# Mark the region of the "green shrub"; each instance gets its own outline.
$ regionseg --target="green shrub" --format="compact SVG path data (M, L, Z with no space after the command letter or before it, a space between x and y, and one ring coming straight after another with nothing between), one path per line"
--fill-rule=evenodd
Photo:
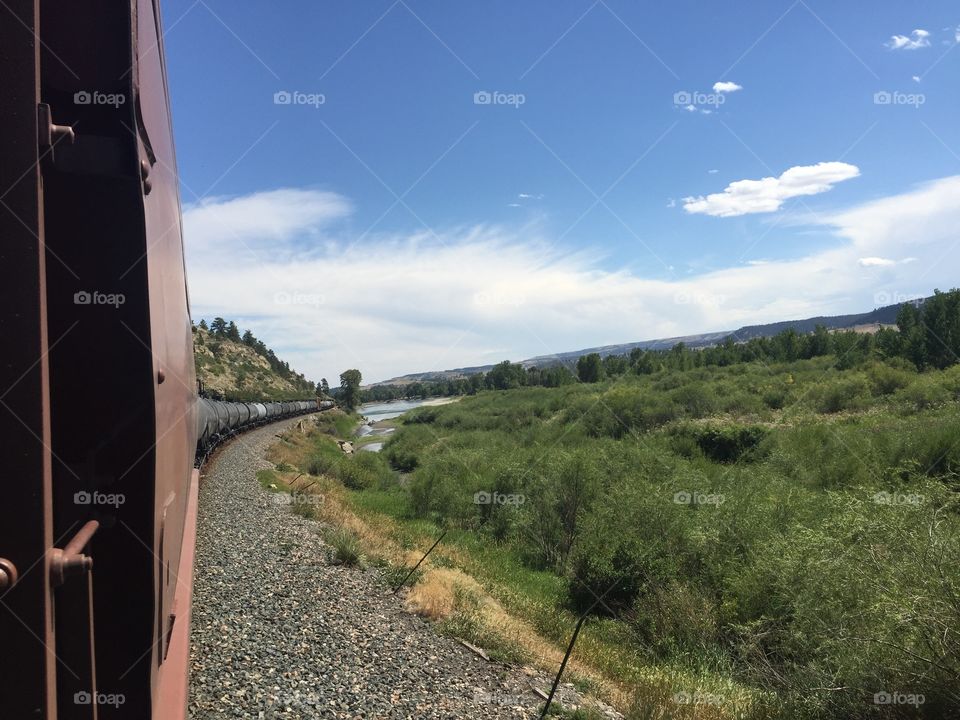
M359 451L352 454L343 456L335 465L334 474L346 486L355 490L361 490L384 484L391 479L391 473L385 459L377 453L366 451Z
M330 474L336 464L336 460L327 455L319 454L315 454L310 459L307 465L307 472L311 475L318 476Z
M909 386L897 393L896 400L900 401L907 410L915 412L930 409L943 405L951 399L949 390L938 382L939 378L931 372L916 378Z
M867 375L874 395L889 395L909 385L917 374L892 367L888 364L876 363L867 369Z
M847 410L856 410L861 409L865 406L869 393L869 385L863 377L856 376L845 378L829 381L811 393L816 409L822 413L835 413Z
M688 425L677 429L676 434L692 438L705 456L716 462L726 463L737 462L751 457L756 449L769 433L763 426L748 426L732 424L720 425Z

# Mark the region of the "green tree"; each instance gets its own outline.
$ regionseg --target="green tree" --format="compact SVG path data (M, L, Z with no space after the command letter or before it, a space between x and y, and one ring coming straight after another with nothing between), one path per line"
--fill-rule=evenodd
M254 347L257 339L253 336L252 332L248 329L243 333L242 340L243 344L249 347Z
M485 385L485 373L476 373L469 376L467 393L473 395L483 389Z
M897 323L900 332L902 355L914 363L918 369L923 369L926 365L926 351L925 334L920 313L916 306L910 302L902 306L898 312Z
M212 322L210 328L212 334L218 338L224 338L226 334L227 324L225 320L220 317L216 317Z
M603 366L601 358L598 353L592 353L581 357L577 361L577 374L580 382L587 383L595 383L601 380L603 372Z
M201 319L199 323L198 327L204 330L208 330L208 326L205 320Z
M350 369L340 374L340 398L341 402L347 409L352 410L356 409L360 402L362 376L360 371L356 369Z
M960 349L960 291L955 290L945 293L935 289L934 296L926 300L920 309L920 321L923 327L924 343L924 359L927 364L939 369L945 368L957 362Z
M226 337L230 340L237 343L241 342L241 337L237 326L234 321L230 321L226 328Z
M503 390L516 388L525 384L527 378L522 366L518 364L513 364L508 361L503 361L495 366L486 376L486 382L487 386L493 389Z
M817 324L812 334L807 338L806 351L805 356L809 358L823 356L829 354L831 349L831 337L829 332L825 326L821 324Z

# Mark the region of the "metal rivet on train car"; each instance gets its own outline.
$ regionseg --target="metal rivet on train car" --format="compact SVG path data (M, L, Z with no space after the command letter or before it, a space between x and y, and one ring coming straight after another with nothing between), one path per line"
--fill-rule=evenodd
M18 578L17 570L14 564L10 561L4 558L0 558L0 593L16 585Z

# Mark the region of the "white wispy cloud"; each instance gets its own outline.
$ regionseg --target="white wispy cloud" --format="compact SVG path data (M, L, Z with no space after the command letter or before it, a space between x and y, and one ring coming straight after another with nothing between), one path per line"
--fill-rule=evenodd
M788 169L778 177L768 177L757 180L742 180L731 183L721 192L708 195L684 198L684 209L690 214L704 214L717 217L732 217L746 214L774 212L780 208L786 200L794 197L814 195L830 190L835 184L858 176L860 171L856 166L841 162L823 162L810 166L799 166Z
M894 35L886 45L889 48L895 50L912 50L930 47L931 43L929 39L930 35L929 31L922 29L914 29L910 36L900 35Z
M261 246L279 247L292 238L316 239L326 226L349 215L353 208L347 199L336 193L306 189L283 188L234 198L212 197L184 208L197 242L202 243L204 248L227 245L235 249L252 251Z
M691 274L675 280L650 278L634 271L605 269L596 260L603 253L592 247L573 254L558 249L540 226L437 228L435 234L424 232L385 234L363 238L352 232L351 202L335 193L306 190L269 191L236 198L223 198L186 208L184 222L194 318L225 316L252 330L307 377L332 380L347 367L359 367L368 381L408 372L451 368L619 342L735 328L741 325L870 308L874 292L925 293L934 287L951 288L960 274L952 249L960 226L960 176L953 176L821 218L824 229L836 237L832 247L796 257ZM878 273L865 272L861 260L903 258Z
M731 81L722 81L714 83L713 88L714 92L721 93L727 93L734 92L744 89L741 85Z
M858 264L862 267L887 267L896 265L896 261L891 259L879 257L867 257L858 259Z

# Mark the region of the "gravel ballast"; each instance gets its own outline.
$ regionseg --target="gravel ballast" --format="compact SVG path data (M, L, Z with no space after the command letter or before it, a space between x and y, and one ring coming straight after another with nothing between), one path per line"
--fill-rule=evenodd
M263 457L278 432L296 422L287 420L250 431L230 442L204 470L200 491L192 628L190 717L205 720L224 718L536 718L541 702L532 687L549 689L549 679L541 673L483 660L453 639L438 635L429 623L402 610L402 599L391 594L378 569L349 568L331 564L328 549L318 534L319 524L294 514L278 495L264 490L256 479L256 471L274 466ZM560 698L568 708L580 701L572 686L565 685Z

